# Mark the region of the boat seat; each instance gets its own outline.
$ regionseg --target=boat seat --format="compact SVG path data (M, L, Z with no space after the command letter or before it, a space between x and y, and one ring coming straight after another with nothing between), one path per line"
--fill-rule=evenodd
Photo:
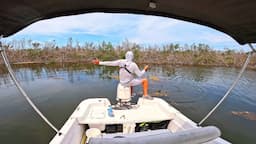
M129 103L131 100L131 87L129 86L123 86L123 85L119 83L117 87L117 98L116 98L118 102L125 103Z

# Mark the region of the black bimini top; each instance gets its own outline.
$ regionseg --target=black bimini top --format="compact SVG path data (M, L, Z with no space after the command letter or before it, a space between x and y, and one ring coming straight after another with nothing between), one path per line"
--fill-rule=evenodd
M39 20L62 16L92 12L128 13L142 14L163 16L187 21L208 26L228 34L241 44L250 43L256 43L256 0L153 0L155 1L149 0L0 0L0 35L7 37L17 32L27 26Z

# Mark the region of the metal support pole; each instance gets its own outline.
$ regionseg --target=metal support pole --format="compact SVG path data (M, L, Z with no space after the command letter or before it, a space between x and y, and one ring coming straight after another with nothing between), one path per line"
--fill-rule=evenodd
M254 53L256 53L256 51L252 44L250 43L248 44L250 48L251 48Z
M44 121L55 131L60 135L61 135L61 132L46 118L36 106L31 100L28 96L26 92L24 91L19 82L15 76L15 75L12 69L6 54L2 43L0 38L0 53L3 59L5 65L11 77L14 82L14 83L22 95L23 96L24 96L27 101L30 105Z
M240 79L246 68L250 61L250 59L254 52L256 52L254 48L253 48L251 44L247 44L251 47L252 51L253 52L249 52L246 60L244 63L244 64L237 77L233 83L225 94L222 98L211 110L198 124L200 126L204 121L208 119L208 118L219 106L226 98L230 93L232 90L236 85Z

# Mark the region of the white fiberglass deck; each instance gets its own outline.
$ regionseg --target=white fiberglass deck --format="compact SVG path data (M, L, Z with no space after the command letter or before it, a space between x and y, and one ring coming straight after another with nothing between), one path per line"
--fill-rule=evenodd
M114 116L110 117L107 110L109 105L110 105L109 101L106 99L95 100L95 103L97 102L97 104L91 104L86 106L88 106L86 110L82 116L78 118L79 123L82 124L107 124L128 123L136 123L148 121L156 121L169 120L174 117L172 112L171 114L168 110L165 110L163 105L159 105L162 104L158 102L158 99L150 100L140 98L137 105L133 106L134 107L128 110L117 110L113 109Z
M194 129L199 127L191 120L186 117L181 113L173 107L163 100L159 98L155 98L151 100L139 98L138 102L132 109L122 110L114 110L113 108L114 117L110 117L108 114L108 107L111 105L108 99L104 98L96 98L94 99L89 99L82 101L61 129L62 135L57 134L49 144L68 144L72 143L76 144L80 144L85 131L86 125L89 125L89 128L97 128L103 132L108 124L123 124L123 129L122 134L132 134L134 136L141 133L135 132L136 123L151 122L157 122L167 120L171 120L169 123L167 128L168 136L164 140L160 135L160 139L156 136L152 137L148 137L147 135L139 141L135 140L135 141L131 143L144 143L147 138L150 138L149 142L154 143L159 142L163 142L162 139L167 143L175 142L175 140L182 140L186 139L190 144L192 141L203 140L209 144L229 144L229 142L217 137L221 134L215 132L208 136L208 130L204 131L200 134ZM107 138L102 135L99 139L95 139L95 141L106 142L104 138ZM113 143L115 139L108 139L109 143ZM172 133L174 138L169 139L171 134ZM184 137L184 133L188 133L187 137ZM124 141L124 143L129 143L129 141ZM151 141L153 137L155 141ZM193 132L196 135L192 135ZM192 139L187 139L189 137ZM216 138L214 140L211 138ZM208 138L205 140L203 139Z

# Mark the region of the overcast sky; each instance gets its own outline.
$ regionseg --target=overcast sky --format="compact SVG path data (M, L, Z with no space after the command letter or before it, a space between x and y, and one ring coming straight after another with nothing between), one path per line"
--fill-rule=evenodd
M78 41L82 44L87 41L97 43L104 41L108 41L114 44L119 44L126 39L132 42L135 42L142 45L160 45L170 43L187 44L200 43L209 44L211 47L219 49L228 48L240 50L242 48L247 48L247 46L240 46L237 42L227 35L223 33L208 27L173 19L155 16L151 16L128 14L91 13L89 14L85 14L73 16L61 17L39 21L27 27L21 31L10 37L6 40L19 39L24 38L42 42L56 40L57 44L62 45L66 44L69 37L72 37L74 41Z

